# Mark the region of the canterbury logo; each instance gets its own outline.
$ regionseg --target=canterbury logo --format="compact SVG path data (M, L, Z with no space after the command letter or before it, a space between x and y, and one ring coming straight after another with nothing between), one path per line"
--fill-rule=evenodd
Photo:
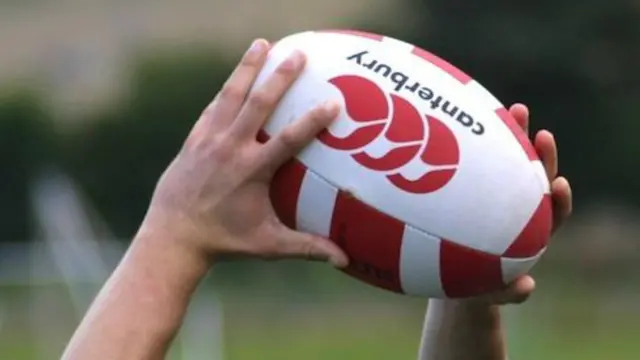
M433 192L445 186L454 176L459 162L459 146L454 134L443 122L429 115L424 116L407 100L395 94L387 94L373 82L363 77L352 75L334 77L329 82L338 88L344 97L347 113L351 121L333 130L342 134L335 134L328 130L321 133L317 138L323 143L332 148L350 153L352 158L362 166L375 171L384 172L389 181L397 187L407 192L421 194Z

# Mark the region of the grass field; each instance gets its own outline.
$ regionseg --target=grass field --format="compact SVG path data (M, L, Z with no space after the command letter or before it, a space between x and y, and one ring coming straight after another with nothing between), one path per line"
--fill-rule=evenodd
M338 327L325 331L295 331L269 332L268 336L256 334L244 341L240 335L229 343L228 359L243 359L315 360L334 359L339 360L414 359L416 354L418 333L413 327L387 332L378 330L374 324L365 327L349 329ZM624 329L610 332L605 336L596 336L588 330L581 334L576 333L560 335L547 329L535 329L530 327L520 332L519 346L511 346L511 359L528 360L546 359L551 360L577 359L586 360L615 360L636 359L640 348L638 344L638 330Z
M331 326L324 329L294 329L289 328L271 329L267 332L255 331L229 334L225 346L226 359L233 360L271 359L286 360L364 360L415 359L418 340L418 329L409 326L391 331L382 331L387 323L371 324L364 326ZM511 359L528 360L537 360L541 359L554 360L576 359L587 360L635 360L640 349L637 329L621 329L608 332L606 336L598 336L589 331L580 334L576 333L560 335L547 329L539 329L528 328L521 332L517 347L511 346ZM0 344L0 359L33 360L37 359L34 349L27 343ZM58 354L52 354L51 359L55 359Z
M288 287L286 283L264 276L268 289L248 281L242 285L243 290L223 290L222 297L224 308L224 345L225 360L275 359L280 360L388 360L415 359L417 351L424 312L425 301L385 293L354 282L340 275L330 275L321 279L304 278L315 274L295 273L301 282L310 281L323 284L323 289L309 290ZM606 306L601 295L564 283L540 282L545 284L531 301L522 307L506 309L511 360L564 360L569 359L592 360L636 360L640 351L640 307L633 307L632 292L626 292ZM4 321L0 331L0 360L32 360L57 359L77 320L62 287L49 290L36 292L33 288L0 289L0 304ZM177 341L170 360L193 360L180 356L181 342ZM35 315L26 306L33 297L42 301ZM33 341L43 334L48 334L48 340L43 343ZM33 319L40 317L40 321L34 329ZM206 353L196 359L207 359Z

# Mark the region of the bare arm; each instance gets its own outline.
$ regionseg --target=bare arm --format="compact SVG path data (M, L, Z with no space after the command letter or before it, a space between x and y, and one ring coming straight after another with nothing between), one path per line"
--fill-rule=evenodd
M418 360L507 360L507 352L499 305L506 304L518 304L524 302L531 294L535 288L535 281L529 276L523 276L498 293L485 295L481 298L465 300L430 300L425 319ZM534 140L534 144L542 161L551 185L551 192L554 208L554 232L572 213L572 197L570 185L565 178L557 176L558 170L557 147L552 134L547 131L539 131ZM523 129L528 130L529 122L529 111L524 105L516 104L510 108L511 114Z
M98 295L64 354L63 359L105 359L140 360L163 359L183 320L191 296L209 267L204 259L188 252L185 248L171 239L141 235L134 240L127 254Z
M420 348L419 360L506 360L506 349L501 322L499 309L496 305L476 304L445 300L430 300L425 320Z
M334 104L320 105L291 124L281 134L274 134L265 144L257 141L258 132L273 111L279 100L303 69L305 61L304 54L293 52L255 92L249 90L267 58L269 45L265 40L257 40L245 55L220 92L198 120L178 155L160 179L141 229L124 258L97 297L73 337L62 359L69 360L152 360L163 359L182 322L190 300L200 281L215 261L231 258L298 258L331 261L335 267L347 266L347 256L331 241L290 229L280 222L269 200L269 188L272 177L279 168L307 144L337 116L340 108Z

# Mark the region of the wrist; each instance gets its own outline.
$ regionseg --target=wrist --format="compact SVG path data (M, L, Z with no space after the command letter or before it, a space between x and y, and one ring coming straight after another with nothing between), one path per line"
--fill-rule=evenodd
M161 235L147 228L140 231L131 244L127 252L112 275L99 293L68 348L65 358L71 359L112 358L137 358L160 358L160 354L174 337L183 319L195 289L206 274L208 266L201 258L166 233Z
M178 211L166 211L162 206L156 206L152 203L142 224L135 237L135 241L143 243L153 243L171 248L178 252L183 257L190 257L199 264L204 264L208 267L212 266L215 255L208 244L216 235L208 233L203 233L201 227L194 224L192 218Z
M206 252L201 250L190 241L187 241L174 232L150 227L143 225L132 242L127 256L137 265L145 268L156 277L163 277L169 286L181 284L193 292L201 280L205 277L213 262Z
M468 319L480 325L492 325L500 323L500 307L498 306L474 299L431 299L429 302L429 307L445 316L457 319Z
M499 307L475 300L430 299L424 325L419 358L423 360L440 359L504 359L505 349L500 321Z

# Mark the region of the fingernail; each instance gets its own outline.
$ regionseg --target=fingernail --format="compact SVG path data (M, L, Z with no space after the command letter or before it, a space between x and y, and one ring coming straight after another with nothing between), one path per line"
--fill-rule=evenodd
M249 60L253 60L257 58L263 53L265 48L266 48L266 41L262 39L258 39L253 42L247 51L245 55L245 59Z
M304 60L304 54L298 50L294 50L292 54L283 62L282 66L287 69L295 70L299 69L302 65Z

